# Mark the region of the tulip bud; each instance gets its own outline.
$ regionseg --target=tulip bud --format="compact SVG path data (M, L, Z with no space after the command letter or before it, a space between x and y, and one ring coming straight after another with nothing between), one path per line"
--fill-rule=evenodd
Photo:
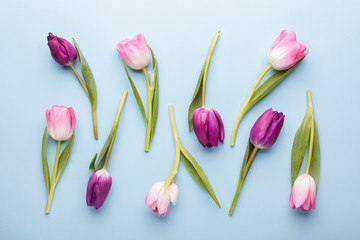
M73 108L70 107L68 108L64 106L59 106L55 105L49 110L47 109L46 111L47 129L50 136L54 139L58 141L64 141L68 139L72 136L76 123L75 113L74 112Z
M176 184L171 184L164 192L165 182L161 181L154 184L146 197L145 202L146 207L151 208L153 212L158 214L158 216L165 216L168 212L170 208L170 202L172 202L174 206L175 205L177 201L178 193L179 195L179 190Z
M145 68L149 63L150 61L150 52L147 43L143 34L139 34L135 36L133 40L127 39L120 42L116 45L117 50L120 55L126 64L130 67L137 70Z
M64 39L53 35L52 33L49 33L49 36L47 37L48 43L49 49L50 47L51 54L54 60L61 65L66 66L68 66L74 63L77 58L77 53L75 49L71 43Z
M312 209L311 208L315 209L316 205L316 184L314 180L310 175L306 174L301 174L303 175L298 176L295 181L291 191L290 200L290 208L294 209L300 207L303 211L307 212Z
M277 111L273 111L271 107L261 115L257 120L251 130L250 135L250 140L253 145L258 148L266 149L271 147L275 142L282 128L285 116L282 112L278 113Z
M97 209L99 209L103 204L110 190L112 183L112 177L104 168L93 173L90 178L88 183L86 197L86 201L88 206L93 206Z
M306 48L306 46L296 41L296 33L292 32L287 33L287 30L283 30L273 44L268 54L268 60L270 64L274 69L279 70L284 70L288 69L297 63L301 59L306 56L310 52Z
M222 120L218 112L213 109L207 107L203 107L195 110L193 116L193 127L196 135L200 143L205 147L211 148L213 146L218 146L218 140L223 144L224 138L224 128Z

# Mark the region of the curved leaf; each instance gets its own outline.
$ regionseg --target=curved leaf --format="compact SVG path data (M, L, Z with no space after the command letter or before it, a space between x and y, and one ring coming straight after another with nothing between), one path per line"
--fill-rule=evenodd
M295 180L297 177L303 161L308 144L310 135L311 125L312 112L310 108L308 108L305 116L301 125L296 132L293 144L291 156L291 180L293 186Z
M48 194L50 190L50 176L49 169L47 161L46 150L46 143L47 131L47 127L45 127L45 130L43 135L42 144L42 160L43 172L46 185L47 190Z
M179 145L181 157L182 161L183 160L184 164L187 168L191 174L200 185L211 197L215 202L219 208L221 208L213 189L208 179L200 166L197 162L179 141Z
M315 120L314 119L315 124L314 125L314 136L313 149L311 161L310 166L310 173L311 175L314 179L316 183L316 186L318 186L319 175L320 165L320 150L319 137L317 124Z
M158 78L159 80L158 71L158 65L157 61L156 61L152 50L151 50L153 62L153 68L154 80L152 84L151 83L152 103L152 118L151 129L150 144L151 144L155 131L157 121L158 117L159 101L159 87Z
M202 107L202 96L203 80L205 68L206 66L206 62L205 62L201 72L199 78L194 94L188 111L188 119L189 131L191 131L193 127L193 114L196 109Z
M245 172L245 169L249 159L251 155L255 148L255 146L250 142L250 138L248 142L248 143L244 157L243 162L240 173L240 179L244 179L242 180L244 181L246 177L248 172ZM254 157L257 155L258 151L257 151ZM252 165L250 165L249 170L251 166Z
M96 153L91 161L89 165L89 169L91 172L95 172L95 162L97 157L97 153Z
M292 67L289 69L282 71L278 71L276 72L270 77L260 86L256 89L254 93L246 107L247 111L259 101L264 97L282 81L290 72L294 70L303 59L302 59Z
M55 185L58 183L59 179L63 172L65 167L66 167L71 151L75 136L75 132L74 132L71 138L64 149L59 158L58 167L56 175Z
M74 38L73 37L73 41L81 64L81 69L84 80L88 91L90 96L90 99L92 107L96 109L97 99L97 92L94 78L92 72L88 63L81 51Z
M126 65L125 62L123 62L126 73L131 86L137 102L143 116L145 122L147 125L147 119L144 106L140 96L136 87L129 73Z

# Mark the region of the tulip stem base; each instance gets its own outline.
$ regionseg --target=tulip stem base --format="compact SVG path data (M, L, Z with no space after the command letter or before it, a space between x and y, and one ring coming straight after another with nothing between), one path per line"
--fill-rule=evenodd
M246 167L245 167L243 176L240 175L238 184L236 192L232 203L229 211L229 215L232 215L236 205L239 195L246 177L248 172L257 153L259 149L260 148L255 147L252 152L247 162Z
M57 149L56 153L54 167L51 182L50 190L48 194L47 202L45 212L46 213L48 214L50 211L53 198L55 188L56 184L57 173L59 160L60 151L61 141L58 141L57 144Z
M145 141L144 147L144 151L149 151L151 142L152 120L152 112L153 114L152 105L152 99L151 88L150 90L151 84L149 78L149 77L145 68L141 69L143 70L146 80L147 86L148 107L148 118L146 130Z
M253 86L243 106L242 107L240 112L238 116L237 117L233 130L231 140L231 146L234 146L237 132L240 122L248 110L249 109L246 109L248 104L250 101L255 91L263 78L266 74L272 67L270 64L262 73L257 80Z
M309 107L311 111L311 123L310 138L309 149L308 160L305 174L309 174L310 167L312 158L313 147L314 143L314 131L315 126L314 113L313 109L312 98L310 90L307 90L308 102Z

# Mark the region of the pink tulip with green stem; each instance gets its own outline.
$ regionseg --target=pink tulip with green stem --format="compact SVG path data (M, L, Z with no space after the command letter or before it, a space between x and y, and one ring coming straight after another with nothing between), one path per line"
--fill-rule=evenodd
M307 91L308 103L308 108L302 123L295 135L291 156L291 179L292 187L289 206L294 209L299 208L306 212L312 208L315 209L316 203L316 192L319 179L320 161L320 149L318 129L314 116L313 104L310 90ZM309 150L307 164L305 174L298 176L305 154L307 147Z
M125 69L131 86L140 109L146 124L146 130L144 148L145 151L149 151L154 134L157 120L159 99L158 72L158 64L154 54L152 50L148 45L143 34L138 34L132 39L126 39L120 42L116 46L117 50L123 60ZM142 70L144 74L147 87L148 113L146 116L145 108L143 102L137 89L130 75L126 65L127 65L135 70ZM146 68L150 62L150 59L152 59L152 71L149 78Z
M75 49L71 43L64 39L56 36L49 32L49 36L47 37L49 49L54 60L61 65L70 67L73 72L86 93L90 101L92 110L93 130L95 139L98 139L98 135L96 115L97 98L97 94L95 82L94 78L88 63L85 58L77 44L74 38L73 39L75 45ZM73 65L78 57L81 64L81 70L84 80L80 76Z
M47 126L44 131L42 145L42 156L43 172L45 180L47 191L47 202L46 206L45 213L50 213L50 209L52 204L55 188L61 176L68 161L72 147L75 135L74 130L76 123L76 119L74 111L71 107L60 106L54 105L51 109L46 111L46 118ZM53 171L52 173L51 182L50 179L50 174L47 160L46 151L46 145L47 131L53 139L57 141L57 147ZM61 142L69 139L71 136L70 140L60 155Z
M173 105L169 105L169 110L171 126L175 145L175 158L173 167L170 173L167 177L165 181L160 181L154 184L151 188L146 197L145 202L146 207L150 208L154 213L158 214L158 216L165 216L168 212L170 208L170 201L174 205L176 204L179 192L178 186L174 182L175 177L178 172L178 168L180 160L181 159L186 167L194 178L200 185L210 196L214 201L220 209L220 204L218 201L214 191L209 181L201 167L193 157L186 149L181 142L176 128L175 118Z
M287 33L287 31L283 30L273 44L268 54L268 58L269 64L257 80L252 88L241 109L241 110L236 119L232 133L231 140L231 146L235 146L235 141L240 122L247 112L259 101L264 97L284 79L298 64L309 52L306 48L307 47L296 40L296 34L292 32ZM259 85L262 80L268 71L273 68L277 71L260 86Z

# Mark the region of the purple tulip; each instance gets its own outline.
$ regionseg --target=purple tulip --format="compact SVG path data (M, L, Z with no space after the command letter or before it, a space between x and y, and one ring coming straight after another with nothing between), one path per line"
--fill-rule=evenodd
M205 147L211 148L213 146L218 146L218 140L223 144L224 140L224 128L223 123L220 116L217 111L207 107L203 107L195 110L193 116L193 125L195 133L200 143Z
M253 145L258 148L265 149L270 148L275 142L280 132L284 122L285 115L281 112L273 111L271 107L261 115L255 123L251 130L250 135L250 140Z
M92 206L93 206L97 209L99 209L103 204L110 190L112 183L112 179L110 175L104 168L93 173L89 180L87 188L86 199L87 205L91 207Z
M47 37L48 43L49 49L50 47L51 54L54 60L61 65L66 66L68 66L74 63L77 58L77 53L75 49L71 43L64 39L53 35L52 33L49 33L49 36Z

